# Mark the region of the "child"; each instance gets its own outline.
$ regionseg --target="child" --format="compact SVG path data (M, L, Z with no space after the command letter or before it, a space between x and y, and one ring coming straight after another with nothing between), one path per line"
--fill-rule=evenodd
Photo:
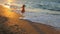
M22 16L25 12L25 5L22 5L22 11L21 9Z
M22 5L22 11L21 9L22 17L18 18L20 19L23 19L24 18L23 14L25 13L25 5Z

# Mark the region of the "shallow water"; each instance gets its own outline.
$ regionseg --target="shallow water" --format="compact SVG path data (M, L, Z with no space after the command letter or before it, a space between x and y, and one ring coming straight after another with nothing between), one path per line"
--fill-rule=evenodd
M44 13L42 9L41 11L43 12L26 12L24 16L25 16L25 19L32 20L30 21L41 23L49 25L56 27L60 27L60 15L53 15L53 13L50 14L50 12L46 12L46 14L44 10ZM58 14L58 13L57 12L57 14Z

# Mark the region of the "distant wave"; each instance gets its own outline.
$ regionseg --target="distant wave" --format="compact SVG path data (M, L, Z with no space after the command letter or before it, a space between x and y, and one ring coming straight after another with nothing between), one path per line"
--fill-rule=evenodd
M60 11L60 3L52 2L48 2L44 1L44 2L39 3L32 6L32 7L39 8L51 10L56 11Z
M60 14L48 13L45 14L56 15L60 15Z
M60 15L60 14L51 14L54 15Z
M60 9L47 9L49 10L56 11L60 11Z

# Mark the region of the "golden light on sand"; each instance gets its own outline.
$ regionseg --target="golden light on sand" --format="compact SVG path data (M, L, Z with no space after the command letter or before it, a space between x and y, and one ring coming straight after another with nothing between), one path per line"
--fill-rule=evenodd
M2 5L5 7L10 8L10 6Z
M9 5L15 1L13 0L7 0L7 4L9 4Z
M0 5L0 15L10 18L18 18L22 15L15 13L17 12L10 11L12 10L8 8L3 6L4 5Z
M13 0L7 0L8 4L9 3L13 2Z

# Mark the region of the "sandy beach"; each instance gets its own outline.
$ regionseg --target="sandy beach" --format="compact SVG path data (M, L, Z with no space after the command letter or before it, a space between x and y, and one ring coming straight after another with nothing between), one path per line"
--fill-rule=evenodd
M18 14L17 13L12 11L8 8L4 7L5 6L0 5L0 34L60 34L60 32L58 30L54 29L54 27L47 25L39 23L34 22L27 20L23 19L19 19L19 17L24 17L22 15Z

